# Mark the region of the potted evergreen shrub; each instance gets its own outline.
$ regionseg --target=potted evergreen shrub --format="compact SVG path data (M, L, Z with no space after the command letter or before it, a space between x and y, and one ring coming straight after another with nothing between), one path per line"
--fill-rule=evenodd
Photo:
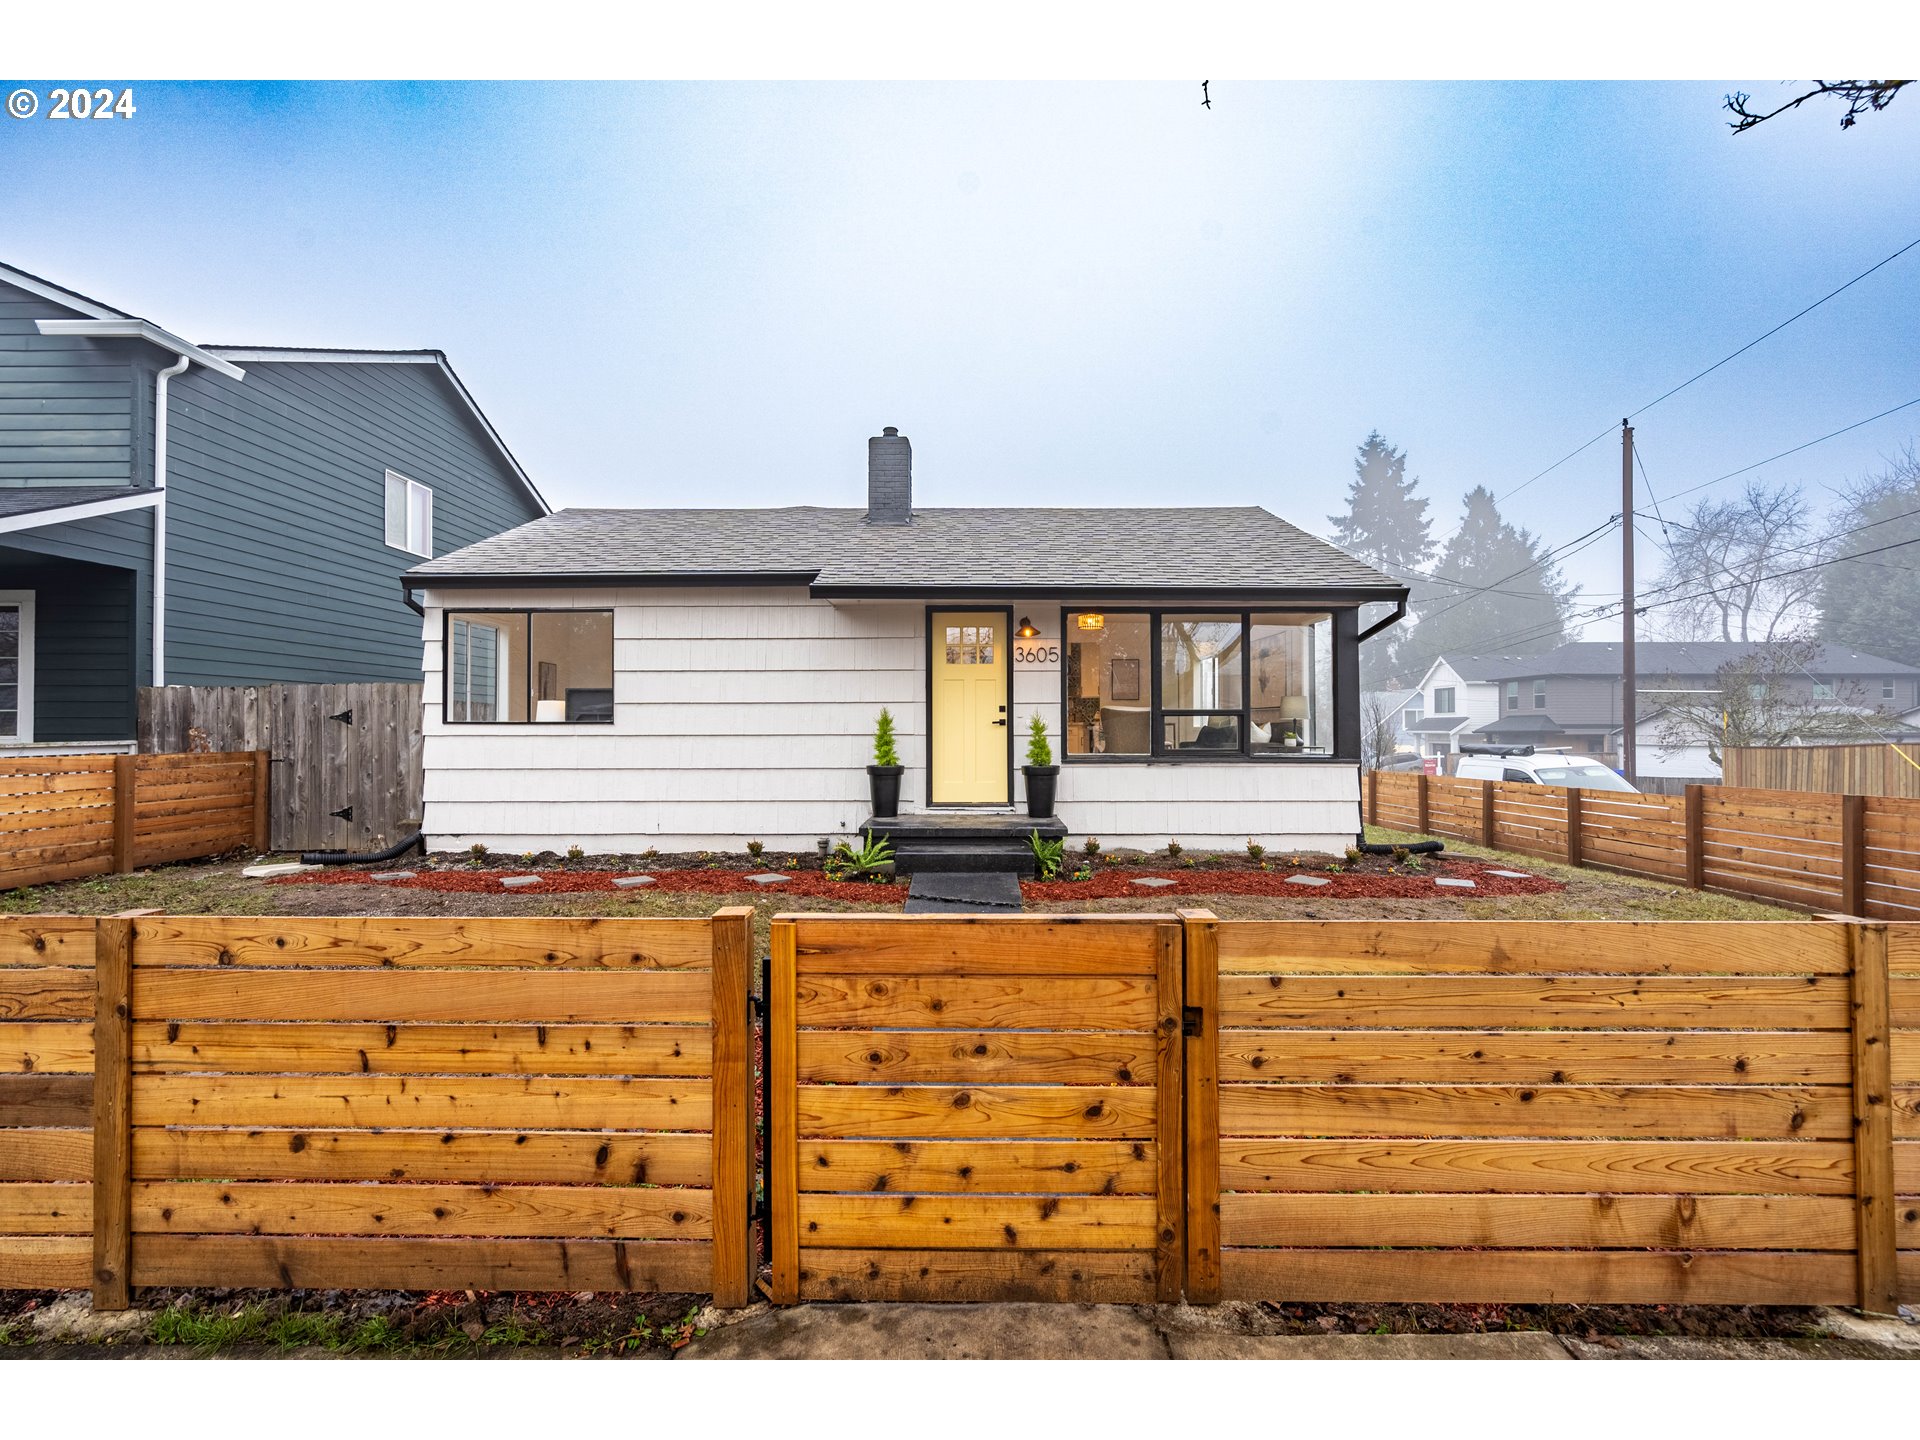
M1030 734L1026 763L1022 767L1026 790L1027 813L1030 819L1047 819L1053 817L1059 768L1054 762L1044 720L1037 713L1030 718Z
M875 818L893 818L899 814L899 800L903 767L899 762L895 743L894 722L889 710L883 708L879 714L874 735L874 762L867 766L872 812Z

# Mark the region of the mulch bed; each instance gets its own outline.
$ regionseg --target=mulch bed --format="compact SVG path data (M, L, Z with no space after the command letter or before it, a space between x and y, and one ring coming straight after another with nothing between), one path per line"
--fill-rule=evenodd
M1427 864L1418 873L1368 865L1356 872L1298 867L1280 861L1269 869L1196 867L1149 868L1102 864L1083 880L1026 881L1021 885L1025 900L1046 902L1125 897L1229 895L1296 898L1302 901L1387 898L1412 899L1498 897L1550 893L1566 888L1561 883L1533 875L1517 880L1488 873L1503 866L1448 858ZM535 868L519 870L461 869L422 870L409 879L373 882L369 870L332 870L278 878L269 883L284 885L364 885L469 894L683 893L789 895L877 905L901 904L905 886L830 879L816 869L772 872L761 869L650 869L655 885L618 892L612 881L624 871ZM504 876L538 874L541 883L506 892L500 882ZM1473 889L1435 886L1438 876L1473 880ZM760 885L745 877L765 873L782 873L784 883ZM1309 875L1329 883L1315 886L1286 883L1292 875ZM1148 877L1173 881L1170 886L1138 886L1131 882Z

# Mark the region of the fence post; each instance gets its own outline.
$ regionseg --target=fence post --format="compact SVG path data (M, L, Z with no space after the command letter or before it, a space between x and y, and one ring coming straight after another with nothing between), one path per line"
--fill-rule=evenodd
M252 797L253 847L256 853L266 854L271 848L270 775L271 751L253 751L254 764Z
M93 1271L92 1302L96 1311L125 1310L130 1305L131 1209L130 1143L131 979L135 921L117 916L95 920L95 987L92 1202Z
M1184 952L1185 1117L1186 1297L1191 1304L1215 1304L1221 1300L1222 1282L1220 1249L1218 1095L1218 921L1204 908L1178 911L1183 927Z
M1184 1143L1185 1065L1184 925L1164 918L1157 926L1155 1072L1156 1098L1156 1183L1155 1252L1156 1294L1159 1303L1178 1303L1186 1286L1187 1236L1186 1152Z
M1429 778L1423 770L1417 778L1416 803L1416 832L1423 836L1428 835L1430 822L1429 809Z
M112 862L115 874L131 872L135 814L134 809L136 755L118 755L113 758Z
M797 1074L795 1011L797 981L797 949L794 919L776 917L772 922L767 976L768 1072L766 1078L766 1193L770 1225L771 1300L776 1304L791 1305L799 1301L798 1221Z
M1704 786L1690 784L1685 787L1684 806L1684 856L1687 884L1691 889L1704 889Z
M1375 769L1368 772L1368 786L1367 807L1365 823L1370 826L1378 826L1378 806L1379 770Z
M754 1270L749 1219L753 1182L752 1057L750 1004L753 908L727 906L711 917L713 1126L712 1131L712 1294L717 1307L742 1308L749 1303Z
M1566 797L1566 864L1577 868L1583 864L1583 822L1582 791L1576 787L1570 787L1564 792Z
M1864 919L1866 915L1865 880L1865 827L1866 797L1854 794L1842 795L1841 832L1841 909L1850 916Z
M1496 848L1496 832L1497 822L1495 781L1482 780L1481 785L1481 843L1487 848Z
M1860 1308L1868 1313L1898 1314L1897 1248L1893 1164L1892 1084L1890 1054L1890 997L1887 931L1885 924L1853 923L1847 927L1851 967L1852 1112L1855 1141L1857 1244Z

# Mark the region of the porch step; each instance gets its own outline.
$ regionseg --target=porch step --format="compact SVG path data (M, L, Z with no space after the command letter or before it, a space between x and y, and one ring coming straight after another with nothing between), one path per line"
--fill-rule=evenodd
M904 909L906 913L1018 913L1023 907L1018 875L1005 871L955 873L946 871L923 870L914 874Z
M870 817L860 826L865 835L889 838L893 846L896 872L905 875L941 871L957 873L1001 872L1030 877L1036 869L1028 837L1037 830L1044 838L1064 840L1068 832L1065 823L1057 818L1035 820L1023 815L968 812Z

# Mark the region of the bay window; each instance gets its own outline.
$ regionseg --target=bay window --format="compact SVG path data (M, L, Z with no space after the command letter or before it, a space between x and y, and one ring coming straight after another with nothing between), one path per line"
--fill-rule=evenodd
M1079 611L1063 616L1065 752L1069 758L1173 757L1195 759L1330 757L1334 752L1333 623L1327 612L1111 612Z
M517 611L449 612L446 618L443 718L449 723L613 723L613 627L611 611Z

